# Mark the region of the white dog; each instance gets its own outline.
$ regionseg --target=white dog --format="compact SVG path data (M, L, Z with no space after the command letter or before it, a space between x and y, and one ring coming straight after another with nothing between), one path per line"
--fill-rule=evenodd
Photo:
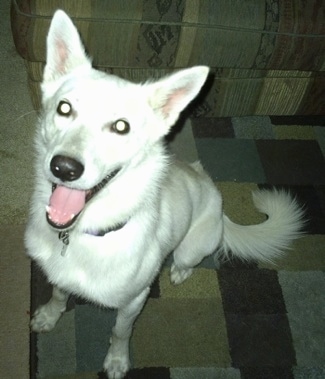
M176 161L166 153L163 140L183 110L199 92L208 75L208 67L197 67L186 69L155 82L136 84L93 69L90 60L86 55L77 31L72 22L64 12L58 10L53 17L47 40L47 59L42 86L43 109L36 138L37 159L36 182L25 239L29 256L37 262L54 286L52 299L37 310L30 324L35 332L51 331L65 310L68 293L76 294L103 306L118 309L116 324L112 332L111 344L103 366L110 378L122 378L129 368L129 342L133 324L145 302L151 285L167 255L174 250L174 262L171 268L171 281L177 285L190 276L194 267L205 257L216 251L221 254L231 253L243 259L271 260L279 255L300 232L303 212L287 193L280 191L259 191L254 194L254 201L259 210L267 214L269 218L261 224L252 226L240 226L229 220L223 213L221 196L213 182L198 163L187 165Z

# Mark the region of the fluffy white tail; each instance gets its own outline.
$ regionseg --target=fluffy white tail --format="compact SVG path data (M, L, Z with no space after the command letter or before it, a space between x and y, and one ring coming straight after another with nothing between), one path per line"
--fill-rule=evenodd
M259 211L266 214L268 218L265 222L255 225L244 226L235 224L224 214L224 231L223 244L221 249L225 255L232 254L242 259L248 260L253 259L261 261L272 261L276 258L282 255L284 250L289 248L291 242L303 234L301 230L304 224L303 218L304 212L298 205L296 200L285 191L271 190L260 190L253 193L253 200L256 207Z

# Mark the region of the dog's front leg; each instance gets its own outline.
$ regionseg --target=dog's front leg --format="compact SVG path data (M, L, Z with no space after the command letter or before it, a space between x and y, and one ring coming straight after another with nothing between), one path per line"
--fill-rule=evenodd
M142 309L149 292L149 288L147 288L137 297L127 305L118 309L116 323L112 331L111 344L104 362L104 368L108 375L109 379L122 379L130 368L129 351L129 342L132 332L133 325L136 318Z
M39 307L34 314L30 324L32 331L39 332L47 332L52 330L55 326L62 314L66 309L66 305L69 295L58 288L59 287L53 286L52 296L49 302Z

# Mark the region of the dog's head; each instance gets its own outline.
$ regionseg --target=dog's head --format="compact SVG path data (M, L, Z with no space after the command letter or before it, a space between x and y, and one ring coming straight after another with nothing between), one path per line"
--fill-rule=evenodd
M43 161L43 170L48 181L53 183L53 192L47 208L48 221L55 227L64 229L71 225L85 206L86 202L95 195L112 180L117 180L120 170L139 164L146 152L166 135L179 116L181 112L198 94L207 77L209 69L203 66L183 70L155 82L149 82L142 84L135 84L115 76L106 74L92 68L91 61L86 54L78 33L70 18L63 11L58 10L54 15L47 38L47 59L42 86L43 111L40 124L39 149L42 153Z

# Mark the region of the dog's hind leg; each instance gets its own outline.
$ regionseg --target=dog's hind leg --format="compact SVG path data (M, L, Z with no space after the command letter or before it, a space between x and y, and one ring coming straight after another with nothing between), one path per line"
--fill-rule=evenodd
M58 288L59 287L53 286L52 296L49 302L44 305L40 306L35 312L33 316L30 324L32 331L39 332L47 332L53 329L60 318L62 314L66 309L66 305L69 295Z
M210 216L205 219L198 222L192 226L183 240L180 244L174 251L174 261L171 268L171 281L175 284L180 284L192 274L193 268L197 265L207 256L213 253L219 244L222 237L222 222L218 222L214 217Z
M104 368L106 371L109 378L120 379L124 377L130 366L129 353L129 342L131 335L134 322L137 316L138 316L142 309L149 293L150 288L146 288L139 296L134 299L127 305L118 309L116 323L112 331L111 344L104 362Z

